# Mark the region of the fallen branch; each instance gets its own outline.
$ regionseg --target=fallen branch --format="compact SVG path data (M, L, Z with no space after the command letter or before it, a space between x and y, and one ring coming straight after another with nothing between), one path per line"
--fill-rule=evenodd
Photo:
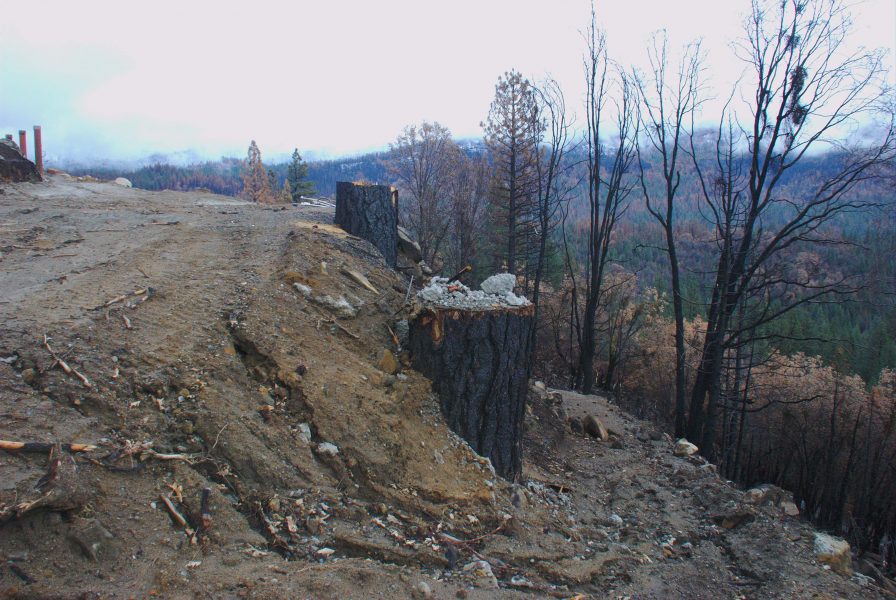
M133 328L130 319L125 315L121 315L122 319L127 330L132 330Z
M386 326L391 336L393 342L396 347L400 349L400 343L399 339L395 333L387 323Z
M131 296L135 296L145 294L147 290L145 289L140 289L127 294L121 295L110 300L103 304L102 307L107 307L111 305L124 300Z
M379 292L363 274L357 271L344 268L340 270L342 274L347 276L355 282L375 294L379 294Z
M79 379L85 387L92 388L92 385L86 377L75 369L71 367L53 351L49 344L49 337L44 333L44 346L54 359L54 367L57 363L67 375L73 376Z
M195 536L195 532L189 525L186 519L177 509L165 494L160 494L160 498L168 511L171 517L176 523L182 527L187 535L191 539L191 544L195 544L196 540Z
M318 319L318 324L317 329L319 329L319 324L322 322L331 324L335 326L340 330L351 337L357 340L362 339L358 335L352 332L343 326L339 323L333 318L328 316L322 311L316 307L314 307L322 317Z
M41 442L20 442L4 440L0 440L0 449L10 452L25 452L44 453L49 452L58 444ZM80 452L91 452L97 449L97 446L88 444L72 443L59 444L63 450L75 453Z
M200 521L202 530L206 530L210 529L212 522L212 518L209 506L209 499L211 491L210 488L202 488L200 495Z
M449 279L447 283L452 283L455 281L459 280L461 276L462 276L468 272L472 271L472 265L468 265L462 268L462 269Z

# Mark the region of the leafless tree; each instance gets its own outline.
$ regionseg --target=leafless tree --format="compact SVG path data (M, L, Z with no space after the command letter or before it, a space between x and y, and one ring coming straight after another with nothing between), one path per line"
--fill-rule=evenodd
M682 162L687 160L683 146L693 135L694 112L700 104L698 79L703 58L699 43L692 43L684 49L676 72L670 72L667 35L665 31L654 34L648 50L650 69L647 77L636 74L635 78L641 101L641 138L651 159L661 160L663 187L661 192L651 189L645 169L645 162L640 143L636 146L642 191L645 198L647 209L663 229L669 262L675 331L676 362L675 367L675 433L677 437L685 436L686 420L686 389L684 311L675 230L676 199L681 181Z
M688 437L699 443L702 453L712 459L715 449L724 354L734 343L749 343L761 328L803 303L826 301L855 290L855 285L845 277L815 278L792 266L790 259L800 250L816 244L837 243L826 227L841 213L866 209L872 202L850 194L854 187L874 174L877 166L893 157L894 133L892 123L875 142L848 147L841 141L848 128L876 107L882 96L881 82L883 71L881 52L848 49L849 18L847 5L840 0L778 0L774 2L754 1L738 53L750 68L751 82L744 100L750 117L741 124L730 111L717 132L713 163L702 160L692 145L695 167L719 248L699 366L690 400ZM835 149L839 162L815 180L804 181L797 191L781 183L812 150ZM732 317L740 304L749 300L744 321L735 326Z
M591 393L595 387L596 321L614 228L627 207L630 194L638 183L630 176L636 160L635 142L639 127L637 87L628 74L610 64L607 52L605 34L597 29L595 13L592 6L592 19L587 38L587 52L584 62L586 82L586 126L585 141L587 149L587 189L589 213L588 252L585 268L583 291L584 303L580 326L577 330L579 352L575 386L584 393ZM612 112L615 130L610 145L605 142L602 127L608 116ZM573 313L578 313L578 291L572 294ZM571 268L572 285L578 290L577 275Z
M442 248L450 228L452 203L448 193L462 157L461 151L453 141L448 129L437 123L424 122L419 125L408 125L390 146L390 153L384 164L402 192L401 218L420 244L424 260L431 265Z

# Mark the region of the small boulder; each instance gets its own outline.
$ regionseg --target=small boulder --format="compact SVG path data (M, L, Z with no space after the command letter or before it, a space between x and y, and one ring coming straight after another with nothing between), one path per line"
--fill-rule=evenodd
M692 456L698 452L699 448L684 438L680 438L676 443L672 453L676 456L683 457Z
M354 307L343 297L334 298L329 295L312 297L314 302L333 311L338 318L347 319L351 319L356 317L358 313L358 309Z
M324 442L319 444L317 448L318 453L325 456L335 456L339 454L339 449L336 445L329 442Z
M130 188L132 187L132 182L126 178L122 177L119 177L114 180L115 184L123 187Z
M463 571L472 575L475 579L475 586L496 589L500 586L493 572L491 565L486 560L479 560L467 564L463 567Z
M800 515L800 511L796 504L791 501L785 500L779 503L779 507L786 516L791 517L797 517Z
M609 441L609 432L601 421L593 415L587 415L582 422L583 431L592 437L598 438L602 441Z
M503 296L512 293L516 283L516 276L510 273L500 273L491 276L482 282L480 289L487 294Z
M381 357L377 365L378 368L389 375L394 375L398 372L399 366L394 354L388 349L384 349Z
M415 263L418 263L422 261L422 251L419 243L414 240L406 229L398 225L397 230L398 251L406 256L410 260Z
M824 533L816 532L814 540L814 549L818 562L830 566L832 570L842 575L848 576L852 576L852 567L850 545L844 540Z

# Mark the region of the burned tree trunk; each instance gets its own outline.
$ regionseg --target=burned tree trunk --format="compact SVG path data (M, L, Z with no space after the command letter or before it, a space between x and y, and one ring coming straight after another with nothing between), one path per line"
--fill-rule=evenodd
M521 474L522 433L529 374L528 363L534 307L530 304L522 307L506 307L490 310L465 310L436 307L425 308L410 323L410 350L414 367L432 380L433 389L439 396L442 411L450 427L468 442L475 452L490 459L498 475L513 482Z
M336 195L335 223L349 233L367 240L380 250L388 266L396 267L398 238L397 227L397 206L389 186L377 185L354 184L350 182L337 182Z

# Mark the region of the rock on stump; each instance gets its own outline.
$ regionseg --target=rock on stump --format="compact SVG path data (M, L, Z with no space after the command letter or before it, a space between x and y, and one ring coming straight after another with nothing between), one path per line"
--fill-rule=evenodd
M389 186L377 185L356 184L349 182L337 182L336 193L335 223L349 233L367 240L380 250L388 266L396 267L398 238L397 227L397 206L393 201L393 196Z
M429 304L423 307L410 322L409 348L414 367L432 380L433 389L439 396L442 411L450 427L470 444L475 452L490 459L497 474L513 482L521 474L522 432L529 375L528 359L534 315L533 306L496 306L490 309L460 309Z

